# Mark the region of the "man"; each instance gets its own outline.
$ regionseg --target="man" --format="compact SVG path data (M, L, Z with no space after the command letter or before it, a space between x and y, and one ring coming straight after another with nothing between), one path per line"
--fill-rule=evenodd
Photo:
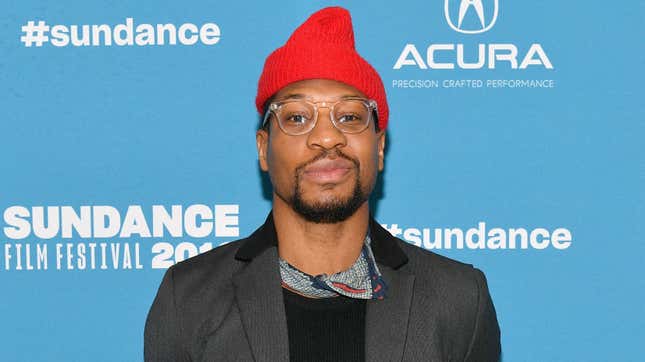
M256 136L260 168L269 174L273 188L273 208L265 223L250 236L172 266L165 275L146 322L144 355L147 361L473 361L497 361L500 353L499 327L484 275L478 270L408 244L392 236L370 217L368 198L383 167L388 108L382 81L376 71L355 52L350 14L342 8L326 8L314 14L294 32L285 45L268 56L259 83L256 105L265 118Z

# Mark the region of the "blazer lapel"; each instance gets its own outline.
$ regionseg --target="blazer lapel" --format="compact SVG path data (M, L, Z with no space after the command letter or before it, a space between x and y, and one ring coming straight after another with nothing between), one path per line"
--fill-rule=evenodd
M289 350L287 324L280 281L277 247L269 247L258 255L244 268L233 277L236 298L240 311L242 321L255 361L265 361L269 362L280 361L289 362Z
M383 228L372 218L370 222L370 233L372 240L372 249L383 277L388 287L384 300L374 300L368 301L366 313L366 361L402 361L405 345L415 277L400 268L408 262L408 258L398 245L397 240L388 231Z
M387 295L383 300L376 300L368 301L366 313L366 361L402 361L407 333L408 322L413 292L414 276L403 272L394 270L386 266L379 265L380 270L388 286Z

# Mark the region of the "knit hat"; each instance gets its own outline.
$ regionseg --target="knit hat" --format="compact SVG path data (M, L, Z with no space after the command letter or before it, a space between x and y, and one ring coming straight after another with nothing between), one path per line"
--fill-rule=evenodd
M378 109L378 124L380 129L385 129L388 121L388 107L384 87L381 79L375 69L356 52L351 18L349 13L346 9L339 7L329 7L318 11L312 15L301 25L294 32L284 45L273 52L267 57L259 81L256 99L256 106L259 113L263 112L264 102L281 89L291 83L309 79L326 79L338 81L352 86L364 93L367 97L376 101Z

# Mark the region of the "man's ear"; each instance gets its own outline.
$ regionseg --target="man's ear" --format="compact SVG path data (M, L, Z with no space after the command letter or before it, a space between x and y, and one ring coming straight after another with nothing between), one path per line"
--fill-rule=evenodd
M267 131L263 129L261 129L256 132L256 143L259 163L262 171L268 172L267 154L269 141L269 135Z
M384 159L385 141L385 137L386 133L385 129L379 131L377 135L378 159L378 170L381 171L384 169Z

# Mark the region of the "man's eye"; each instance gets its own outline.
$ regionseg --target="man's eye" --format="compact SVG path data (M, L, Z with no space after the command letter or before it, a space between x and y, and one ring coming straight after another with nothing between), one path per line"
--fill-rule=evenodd
M309 121L308 120L308 119L305 115L301 114L293 114L289 115L284 119L287 123L296 125L300 125L304 124Z
M343 114L345 115L341 115L338 119L338 122L343 123L356 123L361 121L361 117L355 114Z
M300 123L304 122L304 117L301 115L291 115L287 120L292 123Z

